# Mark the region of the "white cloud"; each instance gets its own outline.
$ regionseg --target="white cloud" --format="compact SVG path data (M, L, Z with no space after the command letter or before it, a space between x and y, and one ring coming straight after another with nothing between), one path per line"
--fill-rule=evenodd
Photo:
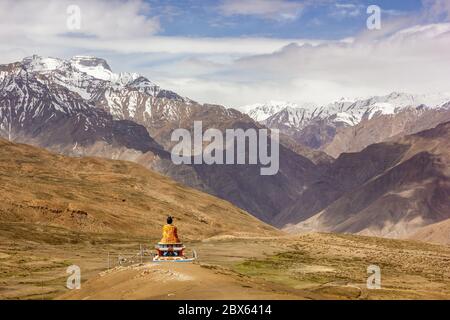
M58 46L75 47L84 48L92 50L108 50L119 53L154 53L163 52L171 54L191 53L200 54L216 54L223 53L243 55L268 53L277 50L291 42L300 43L298 44L309 43L315 44L322 42L317 40L285 39L257 38L205 38L173 37L150 36L152 37L138 37L126 39L102 39L74 38L56 37L37 40L47 41L53 45Z
M239 15L258 16L266 19L283 20L294 20L300 15L305 5L303 2L298 1L276 0L248 0L244 1L240 0L223 0L218 9L226 16Z
M19 60L28 55L36 54L65 57L75 54L81 54L114 55L166 53L174 56L191 54L204 55L228 54L232 57L247 55L269 53L279 49L291 42L305 43L298 39L244 38L211 38L165 37L156 35L160 27L157 14L163 14L167 17L167 10L153 12L151 7L142 0L122 1L115 0L111 1L103 0L90 1L86 0L75 1L71 0L30 0L26 1L2 0L0 4L0 63L9 62ZM73 31L67 29L67 6L77 4L81 10L81 29ZM308 42L319 43L310 39ZM174 14L172 8L170 16Z
M18 1L14 0L1 0L0 5L0 37L8 36L12 38L19 36L26 37L32 40L35 37L48 37L75 32L79 35L90 37L115 39L120 38L152 35L160 29L158 18L147 17L151 9L143 0L136 0L123 2L116 0L99 0L95 1L83 0L74 1L66 0L51 1L39 0ZM81 15L81 28L77 30L68 30L67 21L70 15L66 10L71 4L79 7Z
M70 1L66 0L40 1L24 1L2 0L0 4L0 63L16 61L34 53L67 58L76 54L90 54L107 58L114 70L140 72L162 86L201 102L209 102L236 107L261 101L270 100L312 101L324 103L342 96L352 97L388 93L392 91L405 91L423 93L434 91L450 91L450 61L447 56L450 51L450 23L433 23L442 8L447 8L448 1L424 0L427 9L421 14L384 19L380 31L365 31L351 38L340 41L261 38L205 38L167 37L156 34L160 28L157 16L144 1ZM271 5L264 6L260 9L238 6L237 1L232 12L251 13L265 17L283 12L293 1L271 1ZM67 5L78 3L82 11L82 36L69 34L66 28Z
M402 30L382 39L373 40L364 38L343 42L328 42L316 46L291 44L274 53L244 57L217 69L212 68L210 73L202 72L200 76L188 78L184 75L180 76L181 82L177 84L177 79L171 79L167 84L184 94L193 96L202 101L220 102L235 107L256 102L270 100L313 101L317 103L326 103L344 96L351 97L385 94L395 91L422 93L441 91L450 92L450 83L447 78L450 73L450 61L447 56L450 51L450 23L416 26Z

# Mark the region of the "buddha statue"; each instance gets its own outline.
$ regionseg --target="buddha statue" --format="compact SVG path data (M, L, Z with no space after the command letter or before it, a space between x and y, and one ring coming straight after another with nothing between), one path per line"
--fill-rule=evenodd
M172 226L173 219L170 215L167 219L167 224L163 226L163 236L160 242L160 244L177 244L181 243L178 237L177 230L177 229L173 224Z
M190 262L195 261L196 257L191 258L187 258L184 253L185 247L178 237L177 229L173 224L173 219L170 215L167 219L167 224L163 226L163 236L161 240L155 247L157 253L152 260L155 262L168 262L172 261L179 262Z

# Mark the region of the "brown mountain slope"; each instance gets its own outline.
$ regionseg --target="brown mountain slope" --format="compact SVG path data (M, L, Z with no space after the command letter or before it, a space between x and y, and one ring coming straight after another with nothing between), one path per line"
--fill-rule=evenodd
M220 129L255 128L261 127L248 116L238 111L221 106L202 104L161 89L142 77L120 84L95 78L77 69L73 64L97 64L109 70L103 59L77 57L73 62L50 58L59 66L54 70L41 69L42 57L32 56L19 63L0 65L0 136L14 142L30 144L69 156L87 156L132 161L171 178L178 182L229 201L267 223L286 207L291 205L318 170L317 164L329 162L330 158L320 151L314 151L297 145L283 136L280 139L280 169L277 175L261 177L259 167L252 165L212 165L176 165L171 161L170 152L175 142L171 142L171 132L178 127L192 131L194 121L203 121L203 130L210 128Z
M419 240L428 242L437 243L450 244L450 219L426 226L420 229L408 237L410 239Z
M384 171L374 176L366 182L353 188L316 215L296 225L286 228L292 232L296 232L304 230L316 230L336 232L345 232L392 237L407 237L422 227L445 220L450 218L450 123L445 123L435 128L397 140L395 145L406 146L397 161ZM349 168L354 164L363 163L364 152L346 155ZM377 148L381 157L390 155L388 151L393 145L389 143L378 144ZM354 165L354 175L358 175L360 171L359 165ZM351 181L354 177L350 175L346 178Z
M413 134L425 130L433 128L442 123L450 121L450 112L448 105L438 109L418 109L410 108L393 115L382 115L376 116L369 120L364 120L356 126L338 128L337 132L332 141L323 148L325 152L334 157L338 157L341 153L348 152L359 152L369 145L399 138L409 134Z
M177 225L183 230L183 236L189 239L198 239L223 234L265 234L270 235L279 234L276 230L227 202L193 189L185 187L169 179L133 163L92 158L71 158L54 154L26 145L14 144L0 139L0 221L5 222L31 222L61 226L76 231L100 233L121 233L134 236L141 235L156 237L160 236L160 228L168 214L175 216Z
M305 185L309 184L318 171L317 164L326 163L331 159L324 152L312 150L298 145L291 139L282 135L280 139L280 149L279 153L280 171L274 176L260 176L260 165L207 165L183 166L183 167L171 165L170 161L148 162L147 157L140 157L136 160L132 160L164 174L184 184L204 191L226 200L243 209L265 222L271 223L275 216L287 206L292 204ZM183 128L189 131L193 137L194 121L202 121L203 132L211 127L224 132L228 129L258 129L264 127L254 121L247 115L233 109L228 109L222 106L206 104L202 105L195 102L172 101L169 106L175 110L176 117L167 117L162 113L154 112L151 119L141 117L129 118L146 127L151 136L169 152L177 142L171 141L171 135L174 129ZM158 110L163 109L163 104L168 102L163 99L159 101ZM164 159L164 155L159 152L160 159Z
M374 177L382 173L389 168L396 164L408 148L408 146L397 144L379 144L370 146L361 152L356 158L354 154L343 154L333 162L327 165L324 165L320 173L305 189L297 199L294 205L288 206L275 218L274 224L281 227L289 223L297 223L311 217L322 210L348 192L362 185Z

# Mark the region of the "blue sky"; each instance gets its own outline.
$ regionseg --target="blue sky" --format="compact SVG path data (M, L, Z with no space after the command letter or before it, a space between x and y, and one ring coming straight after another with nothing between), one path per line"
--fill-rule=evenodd
M272 100L325 103L344 97L358 97L387 94L396 91L419 93L450 91L450 58L450 0L222 0L212 1L190 0L1 0L0 5L0 63L18 61L33 54L63 58L69 58L75 55L91 55L105 58L116 72L130 71L142 74L163 87L201 102L215 103L238 108L250 104ZM378 5L381 10L381 30L369 30L366 26L368 5ZM72 17L68 10L74 4L79 10L79 28L69 28L68 22Z
M168 1L149 0L153 14L157 16L161 12L168 12L169 14L161 16L161 35L172 36L209 37L260 36L278 38L308 38L337 39L352 36L366 26L366 11L367 6L375 4L381 7L388 16L417 14L424 8L421 0L374 0L314 1L296 11L291 9L292 16L284 18L274 13L262 14L242 13L226 14L223 9L224 1L195 1L191 0L183 1L172 0ZM303 4L309 1L286 1L293 4Z

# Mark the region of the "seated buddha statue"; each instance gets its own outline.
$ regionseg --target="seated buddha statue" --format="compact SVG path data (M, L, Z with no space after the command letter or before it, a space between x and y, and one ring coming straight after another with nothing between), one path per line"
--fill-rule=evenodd
M174 244L181 243L178 237L177 233L177 229L173 224L172 226L173 219L170 215L167 219L167 224L163 226L163 236L160 242L160 244Z

